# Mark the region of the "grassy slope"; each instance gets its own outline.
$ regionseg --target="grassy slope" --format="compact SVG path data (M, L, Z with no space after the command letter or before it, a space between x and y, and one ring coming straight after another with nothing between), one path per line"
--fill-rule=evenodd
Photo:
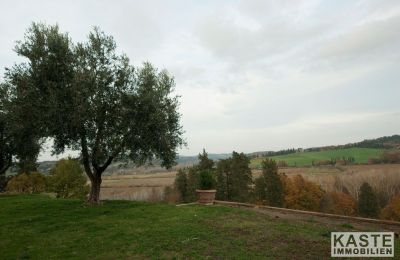
M345 149L329 150L325 151L313 152L305 152L279 156L275 156L271 157L277 161L286 161L289 166L308 166L312 165L312 161L326 160L330 160L331 158L354 157L356 163L364 163L368 162L368 159L372 157L378 157L382 153L382 149L364 148L347 148ZM258 167L263 159L264 158L257 158L251 160L251 167Z
M66 259L70 258L91 259L174 258L203 258L209 256L213 258L235 258L242 259L271 257L290 258L328 258L330 250L329 231L346 230L346 227L330 227L311 222L290 222L278 219L273 219L255 212L225 207L195 205L178 207L172 205L156 204L122 201L105 202L103 206L87 207L77 200L58 200L39 195L23 196L4 196L0 197L0 259ZM396 246L398 256L400 246L398 240Z

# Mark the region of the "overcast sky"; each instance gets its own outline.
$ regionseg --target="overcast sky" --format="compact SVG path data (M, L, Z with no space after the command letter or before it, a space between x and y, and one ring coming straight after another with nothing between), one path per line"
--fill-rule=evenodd
M176 78L176 93L182 96L180 109L188 147L181 149L179 154L188 155L197 154L203 148L212 153L227 153L234 150L248 152L346 143L385 135L400 134L400 0L349 1L345 0L325 1L268 1L264 0L250 1L187 1L120 1L116 0L102 1L32 1L2 0L0 4L0 72L20 60L12 50L16 41L22 39L25 31L31 22L58 23L62 30L69 32L74 41L83 41L94 25L114 36L120 52L125 52L136 66L146 60L171 72ZM46 150L39 158L42 160L51 158Z

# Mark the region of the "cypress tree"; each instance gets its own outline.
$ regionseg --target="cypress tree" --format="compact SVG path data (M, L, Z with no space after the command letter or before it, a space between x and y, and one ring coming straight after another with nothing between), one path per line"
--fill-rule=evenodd
M282 183L278 173L278 167L275 161L271 159L267 159L262 162L263 174L265 180L266 196L266 200L268 205L278 207L282 207L283 205L283 194L284 192Z
M368 183L364 182L360 188L360 192L358 204L358 210L359 214L363 217L377 217L379 213L379 206L377 197L371 186Z

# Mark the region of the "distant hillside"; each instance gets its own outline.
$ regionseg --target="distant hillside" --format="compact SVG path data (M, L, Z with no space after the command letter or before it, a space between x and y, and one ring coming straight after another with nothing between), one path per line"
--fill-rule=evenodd
M277 161L281 160L287 162L289 166L302 166L311 165L313 161L327 160L336 159L344 157L354 157L357 163L366 163L370 157L379 157L383 149L400 149L400 135L393 135L391 136L386 136L374 139L370 139L359 142L342 145L334 145L330 146L306 148L307 149L297 148L293 148L277 151L261 151L246 154L252 159L251 164L252 167L258 167L259 164L264 157L272 157ZM111 164L107 170L108 174L115 172L130 172L134 170L149 172L166 170L161 168L159 162L155 161L152 166L150 165L138 169L131 163L115 162ZM191 156L178 156L177 161L178 167L189 166L198 163L197 155ZM44 161L39 163L38 171L48 174L51 169L55 165L56 161ZM222 159L230 158L231 154L214 154L210 153L208 157L215 161ZM11 169L11 173L15 173L18 169ZM361 149L356 148L365 148L365 150Z
M275 160L278 162L282 161L286 162L287 166L296 166L300 167L305 166L310 166L314 164L325 161L333 161L333 162L345 159L346 160L351 159L353 163L367 163L369 158L375 158L380 156L384 150L383 149L367 148L362 148L355 147L351 148L333 149L328 150L314 151L308 151L298 152L291 154L286 155L274 156L268 157ZM261 165L261 161L265 158L261 157L259 158L255 158L251 160L251 168L259 168Z
M251 158L264 157L280 156L281 155L294 154L298 152L303 152L322 151L339 149L350 148L364 148L387 149L400 149L400 135L393 135L391 136L387 136L381 137L374 139L368 139L358 142L341 145L321 146L323 147L300 148L295 149L295 148L288 149L276 151L262 151L250 153L247 155Z

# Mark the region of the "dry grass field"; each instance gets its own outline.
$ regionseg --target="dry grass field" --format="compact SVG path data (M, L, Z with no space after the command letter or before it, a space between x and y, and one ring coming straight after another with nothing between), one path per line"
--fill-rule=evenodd
M284 173L289 176L293 176L299 174L311 181L318 183L325 191L332 191L338 188L337 185L345 185L354 197L358 196L357 191L362 181L372 182L373 185L386 185L390 190L390 185L394 183L400 183L400 164L380 164L376 165L353 165L347 166L299 167L293 167L281 168L280 172ZM150 173L134 173L123 175L116 175L104 176L101 192L101 199L114 199L152 201L162 201L164 188L173 184L176 173L174 170L170 172ZM253 170L253 176L257 177L261 174L261 170Z

